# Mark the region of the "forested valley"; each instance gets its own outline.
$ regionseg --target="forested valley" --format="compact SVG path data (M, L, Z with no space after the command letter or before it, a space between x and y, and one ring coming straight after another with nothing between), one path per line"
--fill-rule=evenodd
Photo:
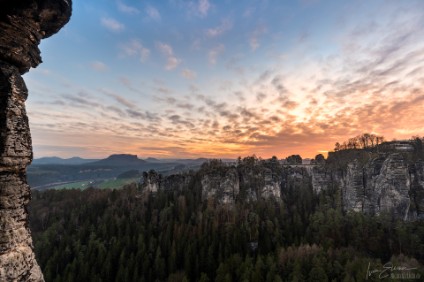
M373 216L361 213L344 211L341 206L338 186L325 190L316 195L309 182L299 180L290 183L282 190L281 199L272 198L249 201L239 197L234 204L223 204L213 199L202 199L201 169L182 190L160 190L154 193L142 189L140 184L127 185L122 189L104 190L98 189L33 191L31 204L29 208L30 222L37 258L47 281L365 281L379 281L383 278L400 277L390 275L413 275L423 278L424 248L424 226L421 221L403 221L388 214Z

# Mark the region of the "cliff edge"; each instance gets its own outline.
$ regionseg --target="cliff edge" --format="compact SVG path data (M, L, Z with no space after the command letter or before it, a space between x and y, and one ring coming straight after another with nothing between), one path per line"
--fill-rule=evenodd
M28 91L21 75L40 64L42 60L38 46L41 40L54 34L69 21L72 9L71 0L24 0L12 1L0 0L0 281L44 281L43 276L34 256L32 240L28 226L28 219L26 207L30 199L30 191L26 178L26 168L32 160L32 150L31 137L25 107Z

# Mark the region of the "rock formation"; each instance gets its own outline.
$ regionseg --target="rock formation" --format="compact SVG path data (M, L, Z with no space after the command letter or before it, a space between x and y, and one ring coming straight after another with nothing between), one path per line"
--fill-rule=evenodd
M342 198L345 210L349 210L360 211L369 214L380 214L387 211L397 218L413 220L419 218L423 218L424 198L424 187L422 161L416 163L408 161L405 155L398 153L392 153L385 156L380 156L370 160L362 166L357 160L348 164L346 175L341 178L340 185L342 192Z
M378 215L384 213L388 213L397 218L408 220L424 219L424 160L413 161L413 152L392 152L380 153L378 156L369 158L356 158L348 160L345 167L340 166L336 168L332 168L324 166L315 166L306 170L312 179L312 186L315 192L318 193L330 187L338 187L341 192L341 199L344 211L354 211L374 215Z
M171 175L164 177L154 171L143 172L142 190L155 193L160 190L165 191L180 191L192 187L196 187L201 190L201 199L205 201L212 198L221 204L234 204L237 198L249 201L255 201L260 198L266 199L271 198L279 199L281 190L281 178L269 169L257 166L253 169L240 169L231 165L224 165L220 169L205 171L201 170L195 173L190 172L179 174Z
M239 177L236 169L230 166L223 174L215 172L215 173L204 174L201 180L202 188L202 199L205 200L212 197L218 199L218 202L226 204L234 203L235 199L239 193L240 188Z
M352 211L375 215L387 213L404 220L424 219L424 161L412 150L392 150L371 154L365 151L345 152L333 153L333 160L328 163L323 162L312 165L287 165L258 162L247 165L230 165L219 163L214 166L206 166L198 172L189 174L174 175L163 177L154 172L145 173L144 182L144 189L151 192L156 192L160 190L182 190L188 187L201 190L202 200L213 198L217 203L226 204L234 204L236 200L249 201L255 201L261 198L266 199L270 198L281 199L291 189L311 188L317 194L330 189L336 189L340 192L338 198L345 211Z
M181 191L189 185L193 178L193 174L188 173L182 174L175 174L164 177L152 169L151 171L147 172L143 172L143 177L142 181L143 191L154 193L158 192L159 190L176 191Z
M38 47L41 39L48 37L59 31L61 27L69 21L71 14L71 0L0 0L0 281L43 281L43 276L34 256L32 242L28 226L26 206L30 199L30 190L26 180L26 168L32 160L32 149L30 132L25 107L25 102L28 92L23 79L21 75L27 72L31 67L35 67L41 63L40 51Z

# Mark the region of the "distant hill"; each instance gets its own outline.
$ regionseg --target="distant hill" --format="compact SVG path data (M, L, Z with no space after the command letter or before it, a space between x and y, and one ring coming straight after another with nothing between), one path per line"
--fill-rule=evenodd
M92 162L97 161L97 159L84 159L79 157L75 157L64 159L65 158L55 157L44 157L42 158L34 159L32 163L34 165L50 165L54 164L59 165L79 165Z
M43 189L60 185L80 181L90 181L90 183L95 183L106 180L111 180L118 178L126 177L128 172L132 172L134 175L138 175L145 171L155 170L165 176L191 170L195 171L199 169L204 162L209 160L205 158L191 159L161 159L153 158L139 159L137 155L125 154L116 154L100 160L86 159L77 157L66 159L55 157L50 157L37 159L29 166L27 171L28 181L32 188ZM223 162L233 161L235 160L223 160Z
M146 164L146 161L138 158L137 155L123 154L114 154L105 159L100 160L84 164L86 165L93 166L115 166L113 167L119 166L119 167L123 166L127 167L128 166L138 166Z

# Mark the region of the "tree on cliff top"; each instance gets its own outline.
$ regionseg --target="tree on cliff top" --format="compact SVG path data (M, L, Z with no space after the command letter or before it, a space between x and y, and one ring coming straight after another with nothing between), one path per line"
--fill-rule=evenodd
M291 165L295 165L302 164L302 159L300 155L292 155L286 158L287 163Z
M338 142L335 143L335 146L334 151L337 151L351 149L363 149L374 148L381 144L386 140L383 136L378 136L374 134L366 133L364 133L364 134L356 136L357 137L350 138L346 141L345 141L341 144Z

